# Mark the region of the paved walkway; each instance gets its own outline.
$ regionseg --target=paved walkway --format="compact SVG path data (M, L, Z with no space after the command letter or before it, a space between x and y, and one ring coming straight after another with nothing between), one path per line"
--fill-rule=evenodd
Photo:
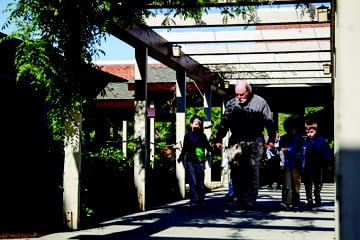
M230 202L224 199L226 192L225 188L216 189L207 194L206 202L202 209L191 209L185 200L162 206L156 209L124 216L102 223L96 228L78 231L57 233L45 236L39 239L48 240L81 239L92 240L106 240L110 239L133 240L183 240L212 239L220 240L225 239L272 240L331 240L335 239L334 184L325 184L322 192L323 202L322 206L310 210L306 209L300 209L296 211L280 211L279 206L281 198L281 191L271 191L264 188L260 189L258 201L258 209L254 211L234 210L234 202ZM302 185L302 201L305 196Z

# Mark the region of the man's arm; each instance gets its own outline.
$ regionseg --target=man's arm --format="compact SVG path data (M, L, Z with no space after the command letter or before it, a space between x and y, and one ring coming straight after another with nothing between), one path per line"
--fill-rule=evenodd
M263 114L265 122L265 127L267 131L268 135L268 143L273 143L275 142L276 132L277 129L274 122L269 105L268 106L267 102L263 110Z

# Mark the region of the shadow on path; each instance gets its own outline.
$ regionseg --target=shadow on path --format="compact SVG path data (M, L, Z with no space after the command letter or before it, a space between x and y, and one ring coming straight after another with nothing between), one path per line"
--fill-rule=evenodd
M188 199L163 206L150 210L120 217L100 224L97 228L73 232L48 235L40 239L77 239L96 240L100 239L143 240L151 239L156 240L189 239L215 239L219 240L226 239L306 239L334 239L335 233L334 204L334 184L328 184L324 186L323 197L323 204L317 208L311 209L299 208L298 210L280 211L279 207L281 198L281 191L271 191L260 188L256 211L235 210L235 201L229 201L225 199L226 189L217 189L208 194L203 208L192 208L188 206Z

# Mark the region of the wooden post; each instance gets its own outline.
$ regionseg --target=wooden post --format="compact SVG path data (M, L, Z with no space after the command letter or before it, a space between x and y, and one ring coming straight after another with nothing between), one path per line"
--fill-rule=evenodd
M212 131L212 127L207 127L212 125L211 124L211 115L212 101L211 103L212 96L211 85L210 87L207 83L205 86L204 99L204 113L205 113L203 126L205 127L204 132L206 135L208 139L210 139ZM211 173L211 155L207 155L208 157L207 161L205 163L205 176L204 183L207 188L211 189L212 176Z
M122 123L122 150L124 154L124 157L127 157L127 143L128 139L127 134L127 120L123 120Z
M178 67L176 71L176 99L177 103L176 116L176 143L182 145L185 132L186 120L185 112L186 108L186 84L185 69ZM184 163L178 163L176 160L176 175L178 183L179 190L180 192L180 196L184 199L186 194L185 183L185 168ZM176 150L176 159L179 159L180 152Z
M64 166L63 185L63 212L65 227L69 230L76 230L79 228L80 218L80 185L81 163L81 139L82 117L80 111L74 110L70 112L70 116L66 119L65 126L65 144L64 148L65 154Z
M139 210L145 211L145 193L146 173L147 149L148 149L147 138L148 134L146 121L147 97L147 63L148 49L146 48L137 47L135 50L135 55L137 63L137 70L135 74L135 98L134 135L135 141L134 148L134 180L137 193L138 202L139 206Z
M155 109L153 101L150 105L150 109L149 107L148 110L147 117L148 117L150 122L149 126L150 130L150 140L149 147L150 149L149 154L150 166L153 170L154 166L155 154Z

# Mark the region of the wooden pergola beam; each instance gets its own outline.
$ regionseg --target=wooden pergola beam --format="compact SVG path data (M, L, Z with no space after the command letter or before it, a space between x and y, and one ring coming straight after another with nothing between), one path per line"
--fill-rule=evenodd
M145 29L135 26L131 28L124 28L120 26L114 25L109 28L109 33L130 45L134 47L147 47L149 56L175 70L179 66L185 69L188 77L200 83L205 83L211 85L211 90L221 95L225 95L229 94L223 88L223 79L217 74L212 73L210 70L187 55L183 54L179 57L172 57L170 52L171 50L171 45L169 42L154 31L150 29L145 30Z

